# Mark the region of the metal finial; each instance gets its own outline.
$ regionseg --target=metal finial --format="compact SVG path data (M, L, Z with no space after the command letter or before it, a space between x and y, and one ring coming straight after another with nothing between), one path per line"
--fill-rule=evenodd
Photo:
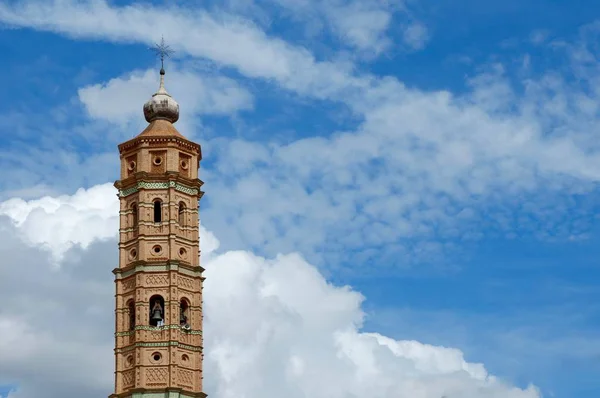
M170 57L171 54L173 54L173 50L169 47L171 46L166 45L164 41L164 37L161 36L161 41L159 45L158 43L151 49L160 57L161 61L161 69L160 74L163 75L165 74L164 67L164 61L165 57Z

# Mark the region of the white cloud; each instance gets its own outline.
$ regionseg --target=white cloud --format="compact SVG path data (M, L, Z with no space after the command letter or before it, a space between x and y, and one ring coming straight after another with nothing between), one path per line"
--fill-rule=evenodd
M305 138L285 145L212 141L209 146L221 145L212 156L218 160L215 167L205 171L206 189L213 197L229 199L210 201L205 220L218 235L230 237L234 247L250 247L273 255L279 250L298 250L313 259L312 253L328 253L355 264L371 257L375 247L378 262L406 262L405 251L426 252L438 250L447 239L467 239L482 230L480 224L493 219L494 225L486 225L487 231L517 231L541 237L540 230L566 237L581 233L577 226L586 210L569 208L569 194L588 190L600 177L600 157L594 137L600 120L584 108L578 108L572 99L582 97L597 105L599 98L568 89L562 82L529 81L527 95L519 98L503 76L492 74L473 79L471 93L458 97L446 92L427 93L407 90L393 80L382 83L379 90L367 90L361 104L366 120L356 131L340 132L327 138ZM519 220L507 207L514 196L519 198L520 210L530 221ZM255 154L239 164L235 156L239 152ZM562 218L567 211L571 212L569 222ZM235 214L235 224L226 218ZM356 249L362 256L356 261Z
M8 24L64 33L76 37L106 39L120 42L135 41L151 45L163 35L175 50L195 56L208 58L220 64L235 67L246 76L274 79L286 88L323 97L329 94L323 90L331 90L331 83L346 84L348 77L339 66L328 63L318 63L306 49L294 47L279 39L271 39L252 22L229 15L222 14L212 15L204 11L194 11L172 7L154 7L147 5L134 5L123 7L111 7L104 1L26 1L11 6L7 4L0 5L0 20Z
M413 341L397 341L378 334L361 332L363 296L348 287L338 287L327 283L321 274L298 254L281 255L268 259L242 251L222 253L205 262L207 281L205 286L206 326L205 384L208 395L223 397L289 397L342 398L350 396L425 398L453 397L488 398L536 398L540 396L535 388L519 389L488 375L483 366L467 362L459 350L433 346ZM106 217L90 217L89 214L117 212L106 205L109 186L101 186L73 195L26 202L15 200L1 207L15 222L8 224L0 219L0 229L7 238L0 241L4 264L20 264L0 267L0 299L5 307L0 327L6 337L0 344L3 354L0 364L0 382L17 382L21 389L13 396L21 398L39 397L54 398L75 390L88 397L107 396L112 386L112 324L113 286L110 272L117 258L115 240L104 241L108 223ZM63 224L76 231L87 231L87 249L70 249L63 258L63 267L55 270L39 248L31 246L32 241L39 245L50 238L44 232ZM60 235L52 241L58 250L74 238ZM37 209L44 207L45 211L34 217Z
M362 314L360 308L361 296L351 290L328 285L316 271L299 256L280 256L273 260L268 260L242 252L229 252L209 263L207 277L214 283L206 289L207 323L207 347L212 347L207 357L207 365L213 369L205 378L219 397L288 396L345 397L349 396L438 398L444 394L448 396L491 397L539 397L534 387L524 390L513 388L488 375L482 365L467 363L459 350L431 346L412 341L396 341L377 334L360 333ZM235 322L237 328L227 327Z
M347 247L364 251L352 254L355 265L379 247L380 264L402 252L402 239L421 238L417 250L438 243L427 240L434 235L464 237L482 230L470 227L484 205L507 204L506 197L517 197L528 215L542 218L549 205L555 215L562 209L550 197L557 192L574 192L579 184L598 180L600 163L595 142L597 93L576 90L554 75L526 82L524 96L517 95L500 74L474 79L472 91L464 95L408 90L395 79L352 75L353 66L319 62L306 50L269 37L254 26L238 19L201 13L190 15L174 8L168 10L138 7L111 8L102 3L24 2L16 6L0 5L0 18L6 22L67 33L80 37L94 37L120 41L157 39L156 22L161 17L167 37L187 53L235 67L247 76L273 79L286 88L308 95L342 101L366 119L356 131L339 133L327 138L304 139L286 145L222 141L217 167L207 171L208 224L236 247L265 247L270 254L297 251L307 255L323 249L340 252ZM214 351L207 354L209 388L225 395L260 391L261 396L299 395L344 396L354 393L399 397L408 391L415 397L439 398L444 392L467 397L536 397L536 391L515 389L487 376L482 366L466 363L460 352L409 342L398 342L358 331L361 315L357 295L326 284L313 268L298 256L283 256L270 260L243 252L228 252L209 261L209 277L216 288L246 287L227 298L213 298L214 305L231 306L231 311L224 314L214 310L206 326L215 330ZM69 343L74 335L84 335L98 318L91 315L112 304L109 277L116 258L106 259L106 250L113 250L116 225L114 192L109 184L67 197L4 202L0 208L17 225L2 230L7 237L15 231L30 247L24 247L14 240L3 241L7 262L32 265L17 269L1 267L5 302L16 303L2 325L22 331L17 337L24 344L29 334L48 329L44 316L51 312L62 331L39 341ZM34 360L50 375L48 365L35 356L25 355L0 373L26 381L21 394L39 395L48 382L27 372ZM98 101L115 86L139 85L132 77L114 80L106 86L90 87L82 97L91 113L120 117L123 107L100 109ZM86 389L108 382L91 378L113 366L104 346L93 353L107 356L98 364L71 362L69 372L105 366L78 379ZM52 274L30 268L47 266L48 259L33 246L46 246L56 263L78 253L82 260ZM256 334L239 336L218 327L221 316L239 323ZM315 293L322 305L315 308L287 292ZM108 196L92 210L81 205L93 195ZM83 314L64 314L64 307L84 302ZM63 355L59 350L35 352L45 358ZM76 280L82 271L95 273L95 279ZM13 290L26 280L28 297ZM108 347L110 330L97 328ZM57 285L50 291L42 289L49 279ZM45 301L41 306L33 295L43 292ZM316 340L321 344L318 352L309 350ZM330 377L328 385L317 377L325 373ZM109 311L104 313L104 324L110 326ZM73 282L80 283L81 290L72 291ZM503 230L512 229L509 216ZM98 344L89 336L84 344ZM584 78L592 82L597 72ZM74 319L81 323L68 329ZM215 237L211 247L219 247Z
M302 20L310 26L321 20L341 41L359 50L372 52L376 54L381 52L391 45L391 40L386 34L393 17L394 8L390 3L384 2L356 0L346 1L335 0L317 1L271 0L272 2L282 7L290 12L292 18Z
M118 175L119 157L116 144L106 152L101 151L115 136L124 137L123 131L117 128L112 129L106 124L100 128L93 128L89 125L84 125L78 128L71 128L70 132L76 131L86 138L90 138L96 142L104 140L95 153L82 153L74 148L71 142L61 142L60 134L65 130L55 129L48 125L45 133L57 140L48 140L36 145L22 146L18 149L8 148L0 151L0 168L11 171L4 174L0 182L0 199L6 199L14 196L32 198L47 194L54 194L77 189L80 186L92 183L101 183L112 180Z
M167 90L180 105L181 119L191 119L194 114L227 114L242 110L252 109L253 104L252 95L235 81L225 77L216 75L201 75L190 70L178 70L174 68L170 68L166 76L165 83ZM78 90L79 99L84 105L90 116L94 118L123 123L135 118L140 119L142 114L142 106L158 88L159 78L158 71L150 69L145 71L134 71L123 77L112 79L104 84L97 84L84 87Z
M410 90L395 78L356 74L354 65L317 61L309 51L269 37L255 25L228 15L191 12L176 8L109 7L104 3L44 3L32 1L13 6L0 5L0 18L6 22L85 37L97 37L117 41L131 40L145 42L156 34L153 23L160 20L167 38L183 52L236 68L246 76L273 79L283 87L307 95L342 102L365 121L354 131L341 131L327 137L302 139L285 145L270 142L266 144L237 141L210 141L211 149L220 146L215 169L204 170L209 207L204 217L219 236L228 236L227 248L255 248L274 256L279 251L300 251L313 261L312 254L326 249L326 254L356 256L354 260L370 259L376 247L381 262L404 262L406 252L433 253L445 250L444 240L471 239L482 232L476 226L488 221L502 233L513 233L515 229L540 236L547 232L569 237L583 234L576 216L566 222L561 218L568 206L566 194L587 189L600 178L600 158L595 134L600 121L596 114L600 103L597 91L570 86L567 80L553 72L536 79L527 78L514 87L498 67L471 80L470 90L460 96L443 91L429 92ZM594 88L599 71L582 67L590 62L590 53L579 48L574 64L580 78ZM528 220L524 222L506 209L518 196ZM115 82L122 91L139 86L135 79L120 79ZM97 97L111 94L111 83L93 90ZM479 217L486 211L488 220Z
M117 191L112 184L107 183L86 189L80 189L72 195L63 195L55 197L46 196L39 199L25 200L18 198L12 198L0 203L0 216L7 216L16 227L22 240L32 247L39 247L48 250L52 256L53 264L57 265L63 260L66 253L75 246L86 250L93 241L113 239L118 235L119 221L119 201L117 195ZM213 234L201 226L200 233L203 244L202 255L208 256L219 247L219 242Z
M299 22L297 26L301 32L302 28L309 39L323 40L324 32L330 33L338 46L349 47L356 51L356 55L366 55L370 58L374 55L378 55L396 45L413 50L422 49L429 37L428 29L412 15L410 3L400 0L373 1L365 0L273 0L262 2L257 2L250 0L227 0L218 2L217 10L225 9L229 12L246 16L267 29L274 19ZM394 43L392 34L398 34L401 43ZM400 25L401 29L394 29L394 25ZM417 28L420 32L417 36Z
M359 49L366 50L372 50L376 53L382 52L392 44L391 40L385 36L385 32L389 27L392 17L391 13L383 8L378 6L372 2L354 2L350 4L337 7L331 7L328 12L330 18L333 24L335 31L346 40Z
M540 45L547 41L548 38L550 34L550 32L546 30L540 29L534 31L529 35L529 39L532 44L536 45Z
M17 198L10 199L0 203L0 215L7 215L19 227L18 231L27 243L35 247L39 246L46 247L51 251L56 262L60 261L68 250L75 245L79 245L83 248L87 248L94 240L113 238L118 231L118 220L119 204L116 195L116 190L110 183L86 189L81 189L71 196L65 195L57 197L46 196L40 199L28 201ZM95 226L92 230L89 225Z
M28 116L28 126L29 139L36 140L40 139L39 127L43 125L43 138L34 145L24 145L11 140L11 148L0 149L0 168L11 171L0 180L0 199L15 196L35 197L40 194L69 191L78 187L113 180L118 171L118 157L117 144L138 135L146 126L142 109L143 105L158 88L159 75L157 70L133 71L123 76L102 83L82 87L77 92L79 101L70 101L69 105L51 104L49 109L42 109ZM195 139L202 130L196 115L235 115L238 111L249 110L253 107L253 95L233 80L215 73L203 72L190 65L181 69L171 66L167 73L166 84L168 90L180 104L180 120L176 125L179 131L190 139ZM68 114L69 118L61 121L53 120L55 114ZM9 134L13 126L0 126L0 133ZM82 140L91 151L80 152ZM81 105L86 111L84 115L80 115ZM83 122L79 124L80 116L84 116Z
M417 22L413 21L405 26L404 31L404 42L411 48L417 50L424 48L429 38L430 33L424 24Z
M598 105L598 98L567 89L560 79L529 81L526 95L519 98L502 74L500 67L470 80L471 91L461 97L446 92L429 93L406 89L394 79L381 80L374 88L364 90L362 98L348 99L350 104L363 113L365 120L355 131L341 132L326 138L305 138L285 145L220 139L207 142L214 167L202 169L208 195L204 219L219 236L229 236L224 248L252 248L273 255L281 251L300 251L312 261L322 261L314 253L325 253L333 264L348 259L368 260L376 253L381 263L406 264L412 255L427 256L446 251L445 239L470 239L481 231L473 228L481 219L482 212L494 217L500 232L522 231L539 235L541 230L567 237L581 235L578 216L573 212L571 221L562 221L560 195L580 190L600 178L600 158L594 148L593 134L596 117L589 109ZM113 94L113 83L123 92L136 91L138 80L132 78L94 87L96 103L105 103ZM489 214L489 206L504 206L507 195L520 195L522 208L533 221L525 223L503 210ZM135 108L116 106L112 112L135 112ZM537 221L547 223L542 229L537 227Z

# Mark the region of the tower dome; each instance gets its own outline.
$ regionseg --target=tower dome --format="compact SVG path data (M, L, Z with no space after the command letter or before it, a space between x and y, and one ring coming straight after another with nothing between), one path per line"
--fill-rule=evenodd
M169 95L164 86L164 78L165 72L163 68L160 69L160 85L159 89L152 97L152 98L145 103L143 109L146 121L150 123L156 120L166 120L174 124L179 118L179 104Z

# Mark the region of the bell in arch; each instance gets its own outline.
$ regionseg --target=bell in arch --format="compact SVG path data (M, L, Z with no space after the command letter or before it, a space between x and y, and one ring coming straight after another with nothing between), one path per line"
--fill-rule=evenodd
M161 306L159 301L155 301L152 311L151 319L152 323L157 325L164 320L163 319L163 310Z
M188 318L187 314L189 305L188 305L187 301L186 301L182 299L180 303L180 325L187 325L188 323Z
M161 310L159 309L155 309L153 312L152 318L151 319L156 322L158 322L162 320Z

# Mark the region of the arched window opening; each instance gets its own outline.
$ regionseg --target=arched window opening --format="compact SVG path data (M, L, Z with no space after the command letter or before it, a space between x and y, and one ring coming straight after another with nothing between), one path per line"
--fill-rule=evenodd
M162 202L158 199L154 201L154 222L156 223L160 223L162 220Z
M131 206L132 214L132 226L133 228L137 228L138 224L138 208L136 204L135 203Z
M129 330L133 330L135 329L136 317L135 308L135 304L134 300L130 300L128 303L129 326Z
M184 297L180 302L180 325L183 326L189 326L190 321L189 320L189 303Z
M150 308L150 325L156 327L163 326L165 321L164 310L164 300L162 296L158 295L155 295L150 298L149 304Z
M178 221L180 226L185 226L185 204L182 202L179 203L178 214Z

